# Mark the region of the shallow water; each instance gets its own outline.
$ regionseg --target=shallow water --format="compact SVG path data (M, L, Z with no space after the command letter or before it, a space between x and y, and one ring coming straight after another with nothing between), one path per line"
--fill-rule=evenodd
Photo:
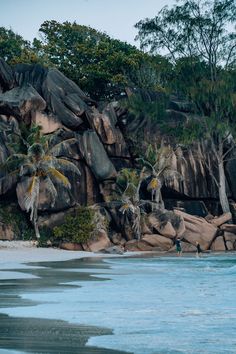
M114 334L109 330L98 333L90 331L87 345L101 348L100 354L106 353L104 348L124 351L137 354L212 353L216 354L231 353L236 353L236 303L235 299L236 291L236 255L232 254L212 255L208 254L198 260L193 256L180 257L120 258L105 259L105 267L94 261L89 263L72 261L53 263L47 263L48 268L21 270L40 278L11 280L12 286L5 279L1 283L1 289L4 285L12 299L1 302L0 313L21 318L35 318L62 321L67 321L72 325L82 325L91 327L112 329ZM23 353L25 348L11 347L11 349L21 349ZM2 344L0 333L0 347L5 348ZM94 278L89 277L88 274L93 274ZM65 322L59 322L65 327ZM47 353L53 352L48 348ZM68 351L69 354L77 351Z

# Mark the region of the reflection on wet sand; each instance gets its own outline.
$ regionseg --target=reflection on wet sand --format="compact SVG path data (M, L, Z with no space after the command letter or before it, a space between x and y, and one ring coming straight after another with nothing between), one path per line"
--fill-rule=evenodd
M89 346L85 347L88 337L108 334L112 334L112 330L93 326L84 326L73 324L60 320L39 319L31 318L10 317L4 314L0 314L0 348L18 350L27 353L48 353L67 354L71 353L88 354L122 354L124 352ZM38 303L28 300L22 299L19 294L27 292L51 292L53 301L53 292L57 292L66 288L73 286L65 283L80 280L96 280L96 277L91 277L89 273L82 272L83 269L102 269L108 268L101 260L89 259L82 259L59 262L31 263L33 267L37 266L38 268L13 270L22 273L32 274L38 278L26 279L5 279L0 281L0 313L2 308L6 307L29 306L35 305ZM101 282L102 280L97 278Z

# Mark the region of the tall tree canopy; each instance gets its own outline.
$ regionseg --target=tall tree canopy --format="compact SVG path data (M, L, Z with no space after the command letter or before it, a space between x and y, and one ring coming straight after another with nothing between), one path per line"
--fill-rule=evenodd
M36 57L36 56L33 50L32 50L30 42L23 39L23 37L15 33L10 29L9 30L3 27L0 27L0 55L4 60L10 64L22 63L23 62L27 63L36 62L40 59Z
M218 175L214 177L219 190L219 195L222 208L225 212L229 211L229 205L226 194L226 187L224 167L227 160L230 156L234 145L234 131L236 112L236 89L235 85L236 61L236 33L233 27L236 23L236 5L235 0L182 0L172 8L164 7L155 18L142 20L135 25L139 32L137 38L140 39L142 48L149 48L152 54L161 49L164 50L174 65L175 77L173 81L176 90L195 103L196 111L201 118L194 122L190 121L175 131L181 137L187 132L192 140L200 141L206 138L209 142L217 165Z
M235 0L181 0L172 8L164 7L155 18L140 20L135 26L138 30L138 34L136 38L140 40L142 49L148 49L152 53L156 53L162 49L175 66L175 85L177 82L177 90L181 89L186 94L190 88L204 78L213 81L217 80L223 68L227 70L235 68L236 60L236 34L234 30L234 25L236 25L236 5Z
M219 66L223 66L227 68L235 64L236 56L236 33L231 30L236 22L236 7L235 0L180 0L180 5L176 5L170 9L166 6L152 19L147 19L139 21L135 26L139 31L137 39L140 39L142 48L149 48L152 53L156 53L160 49L168 50L168 54L172 61L176 62L180 58L198 58L202 61L206 62L211 70L211 77L214 78L216 74L215 69Z
M54 21L46 21L40 26L41 40L34 39L33 45L37 55L41 55L45 57L68 77L75 81L82 89L96 99L107 98L120 94L124 88L132 82L134 85L141 84L147 85L147 81L146 77L158 77L159 68L163 66L162 61L167 61L159 57L152 58L135 47L124 42L111 38L106 34L98 31L90 27L68 22L61 23Z

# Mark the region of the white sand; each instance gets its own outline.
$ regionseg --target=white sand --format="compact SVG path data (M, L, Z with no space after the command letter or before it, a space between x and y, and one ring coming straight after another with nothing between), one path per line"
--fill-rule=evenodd
M92 257L103 257L101 258L129 256L130 254L134 254L134 252L130 253L130 252L125 253L125 255L114 255L81 251L69 251L60 249L48 248L37 248L32 242L28 241L0 241L0 271L6 269L25 269L32 268L32 266L25 265L25 263L34 262L60 261L64 261L72 259L76 259Z

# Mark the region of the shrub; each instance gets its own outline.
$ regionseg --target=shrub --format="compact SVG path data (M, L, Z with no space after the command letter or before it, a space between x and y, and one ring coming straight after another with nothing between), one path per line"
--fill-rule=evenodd
M47 227L43 226L44 227L40 228L40 238L38 240L38 247L42 247L43 248L48 247L53 244L52 243L53 234L51 229Z
M63 224L53 229L53 234L54 238L63 241L79 243L83 243L87 241L92 238L94 231L96 226L94 221L95 211L85 207L81 207L76 210L76 214L73 216L70 215L66 216L65 221Z
M25 214L14 204L10 204L2 203L0 205L0 221L7 225L11 225L15 235L15 237L18 239L26 240L30 240L34 239L34 231L32 227L28 221Z

